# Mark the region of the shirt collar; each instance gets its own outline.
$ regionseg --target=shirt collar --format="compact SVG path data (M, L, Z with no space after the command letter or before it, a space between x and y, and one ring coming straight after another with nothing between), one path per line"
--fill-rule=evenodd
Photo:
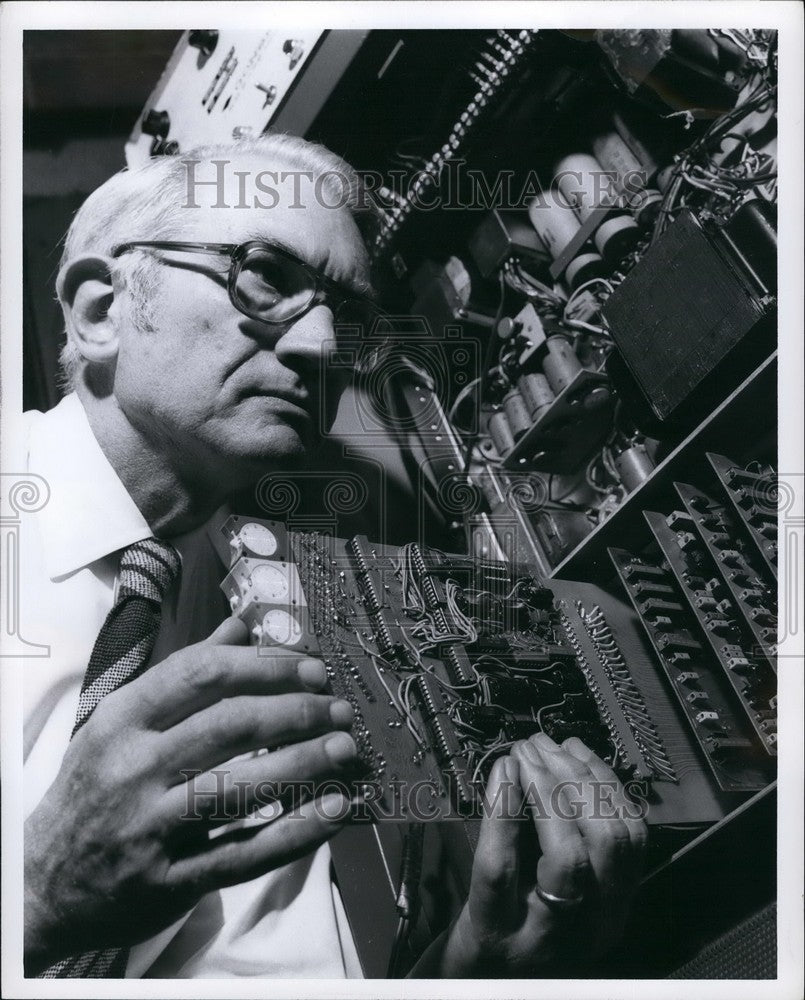
M44 547L45 566L50 580L57 580L136 542L152 536L152 531L99 445L90 426L84 407L76 394L71 393L31 427L29 470L42 476L50 487L50 499L38 514Z

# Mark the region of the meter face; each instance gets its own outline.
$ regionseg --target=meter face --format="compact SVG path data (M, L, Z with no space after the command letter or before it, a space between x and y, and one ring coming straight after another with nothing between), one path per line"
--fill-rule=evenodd
M244 546L257 555L265 557L269 557L276 552L278 543L275 534L265 526L250 521L241 528L239 536Z
M303 631L298 621L289 613L281 609L275 609L266 613L263 619L263 632L275 642L284 645L295 645L303 638Z
M261 598L274 601L287 600L289 593L289 584L286 574L278 567L268 564L254 566L250 575L252 585L258 592Z

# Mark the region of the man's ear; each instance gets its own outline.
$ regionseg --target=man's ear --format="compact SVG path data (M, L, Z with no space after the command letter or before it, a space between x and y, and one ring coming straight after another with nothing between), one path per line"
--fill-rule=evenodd
M67 334L85 360L95 364L107 364L116 358L119 347L118 327L111 313L115 295L112 273L114 262L111 258L98 255L84 255L68 262L59 273L56 284L58 294L65 316Z

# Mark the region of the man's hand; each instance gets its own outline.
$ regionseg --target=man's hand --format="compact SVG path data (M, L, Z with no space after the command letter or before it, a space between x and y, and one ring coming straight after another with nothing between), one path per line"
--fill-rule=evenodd
M247 629L238 619L227 619L208 640L180 651L105 698L68 746L58 777L25 825L25 945L27 974L32 976L58 959L87 950L134 944L169 926L209 891L256 877L313 850L339 830L348 812L348 800L338 793L306 801L269 823L220 832L221 825L264 802L271 783L318 782L326 778L349 778L357 750L348 732L353 713L350 704L320 693L327 681L323 664L280 649L268 656L246 645ZM268 754L248 754L267 747Z
M561 749L543 733L515 745L510 756L496 760L487 785L487 804L473 866L469 898L435 960L432 955L412 974L448 977L478 976L497 977L538 975L545 964L577 972L619 940L641 870L647 830L636 805L628 800L613 771L578 739L568 740Z

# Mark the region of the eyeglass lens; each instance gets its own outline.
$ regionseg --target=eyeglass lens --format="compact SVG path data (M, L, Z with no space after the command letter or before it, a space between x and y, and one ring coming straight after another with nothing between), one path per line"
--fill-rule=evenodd
M291 259L268 248L256 248L249 251L240 263L236 276L234 292L240 308L248 315L271 322L282 322L304 313L316 292L314 278L306 269ZM346 298L331 305L337 324L356 328L360 337L370 333L383 336L391 332L391 327L371 302L360 298Z
M249 251L240 265L235 284L235 293L245 312L254 317L276 322L291 318L304 310L313 297L315 289L311 276L295 262L266 248Z

